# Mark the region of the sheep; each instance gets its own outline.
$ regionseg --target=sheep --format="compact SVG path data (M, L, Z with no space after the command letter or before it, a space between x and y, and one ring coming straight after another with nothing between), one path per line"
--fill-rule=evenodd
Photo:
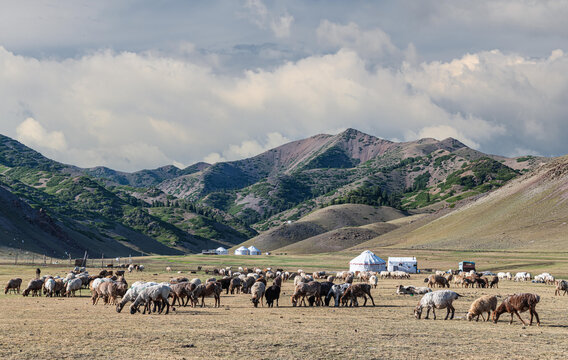
M555 296L560 294L563 290L564 292L563 296L564 294L565 296L568 292L568 281L564 280L558 280L556 283Z
M350 285L351 284L345 283L344 284L338 285L333 285L327 294L325 300L327 305L328 304L329 304L330 299L333 297L335 301L335 307L339 306L340 299Z
M167 271L165 272L171 272L172 270L173 269L169 266L167 266L165 270Z
M282 278L281 276L277 276L273 281L273 285L276 285L280 287L282 286Z
M39 296L39 292L40 293L43 286L43 280L39 279L34 279L30 280L27 287L22 293L23 296L28 296L31 290L32 294L32 298L34 296Z
M234 294L235 289L238 295L242 286L242 280L238 277L234 277L236 278L232 278L230 283L229 290L231 294Z
M489 283L489 288L494 288L492 287L498 288L499 278L498 276L494 276L490 282Z
M475 316L478 322L480 314L484 321L488 321L491 317L492 311L495 311L497 304L497 296L493 295L485 295L475 300L472 304L466 316L466 317L470 322ZM485 312L489 313L487 319L485 319L484 314Z
M519 272L515 274L514 281L530 281L531 278L530 273L523 272Z
M180 305L184 305L184 299L189 297L190 295L187 285L191 283L188 282L181 282L179 283L171 284L170 288L171 288L170 296L173 298L171 305L175 307L176 300L178 301Z
M436 270L435 273L435 275L442 276L443 276L447 273L444 271Z
M496 324L501 314L507 312L511 314L511 319L509 324L512 324L513 320L513 314L517 314L516 315L526 327L526 324L520 316L519 312L530 311L530 321L529 325L532 325L533 319L533 315L536 316L538 326L540 326L540 322L538 314L535 309L537 304L540 300L540 295L529 293L522 293L507 296L499 306L493 313L493 322Z
M252 277L247 277L245 281L242 283L242 293L249 294L251 293L251 288L254 283L255 283L255 279Z
M94 304L99 301L97 300L102 297L105 305L109 304L112 305L116 305L117 289L117 284L113 281L109 282L104 282L99 285L96 289L97 294L96 301L97 302L93 301L93 305Z
M442 309L447 308L447 314L445 320L447 320L451 313L450 319L453 319L455 311L455 309L453 306L453 301L457 299L462 295L450 290L439 290L425 294L419 302L414 311L416 318L420 320L423 309L426 307L427 311L425 319L428 319L430 310L432 310L433 314L434 320L436 319L435 309Z
M321 302L320 296L321 288L321 284L318 282L313 281L306 283L301 283L296 286L293 294L291 297L292 306L296 307L301 297L300 305L302 302L306 307L305 296L315 296L317 306L319 306Z
M192 306L195 307L198 303L199 296L202 300L201 307L204 307L204 298L213 296L215 300L215 307L220 307L220 301L221 285L216 282L209 282L206 284L198 284L191 294Z
M400 295L407 294L413 295L424 294L428 293L433 291L430 288L426 287L420 287L408 286L398 285L396 293Z
M269 287L265 287L265 292L264 294L268 307L273 307L273 303L275 299L276 301L277 308L279 305L278 303L281 290L281 286L275 284Z
M377 276L374 275L370 276L370 277L368 281L369 281L369 285L373 286L375 288L377 287L378 281Z
M170 305L168 301L169 294L172 289L168 286L163 284L159 284L153 286L147 287L141 290L136 299L130 307L130 313L134 314L138 311L141 304L145 304L144 314L147 309L150 314L150 303L153 302L160 301L161 305L158 312L161 313L165 304L166 310L165 314L166 316L169 312Z
M6 294L11 290L15 293L17 292L19 295L20 291L22 280L21 278L15 278L10 280L9 280L5 287L5 294Z
M450 285L448 281L445 277L444 277L440 275L436 275L432 274L427 278L423 281L428 284L426 285L429 287L434 287L434 285L437 285L442 288L447 286L449 289Z
M253 303L254 307L258 307L258 304L260 300L261 306L263 306L263 302L262 299L265 293L266 287L266 285L262 282L255 282L252 287L251 290L251 302Z
M390 278L391 276L389 271L380 271L379 276L380 274L381 279Z
M324 302L326 306L329 306L329 298L328 300L326 295L331 289L334 284L330 282L324 281L326 282L320 282L321 287L320 290L320 305L321 303L321 297L324 296ZM309 305L313 307L316 302L316 300L315 296L310 296L308 299Z
M230 285L232 277L225 277L224 278L219 280L218 282L221 286L222 291L223 290L226 290L226 294L230 293L229 292Z
M171 284L181 283L185 282L189 282L189 279L185 277L181 277L181 276L179 277L171 278L169 282Z
M126 303L130 302L134 302L141 291L145 288L153 286L158 285L157 283L153 282L146 282L138 281L131 285L131 287L126 292L122 298L120 303L116 306L116 310L119 314Z
M373 306L376 306L373 298L371 294L371 285L367 284L354 284L349 287L345 292L342 298L346 299L351 298L350 307L354 301L357 307L357 302L356 297L364 297L364 302L363 306L366 306L367 301L366 294L371 300Z
M66 285L66 289L65 293L66 297L75 296L76 289L77 290L81 291L82 285L83 283L81 278L75 278L69 280Z
M55 292L56 283L54 279L52 278L47 278L44 283L44 287L46 291L46 296L53 297L53 296Z

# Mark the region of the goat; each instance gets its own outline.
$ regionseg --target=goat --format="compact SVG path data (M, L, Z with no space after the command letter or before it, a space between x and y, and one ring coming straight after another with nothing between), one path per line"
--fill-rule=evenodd
M540 296L535 294L527 293L508 295L493 313L493 322L496 324L501 314L507 312L511 314L511 319L509 324L512 324L513 320L513 314L517 314L516 315L526 327L526 324L520 316L519 312L524 312L528 310L530 311L530 321L529 325L532 325L533 320L533 316L536 316L538 326L540 326L540 322L538 314L535 309L537 304L540 300Z

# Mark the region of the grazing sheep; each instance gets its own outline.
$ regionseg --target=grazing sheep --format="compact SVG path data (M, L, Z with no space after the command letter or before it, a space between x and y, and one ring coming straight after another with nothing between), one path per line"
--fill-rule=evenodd
M44 287L46 294L46 296L53 297L53 296L55 293L56 283L54 279L52 278L47 278L44 283Z
M484 321L488 321L490 319L492 311L495 311L497 304L497 296L493 295L485 295L475 300L472 304L467 314L466 318L470 321L475 317L478 322L480 314ZM489 314L486 320L483 314L486 312Z
M130 313L134 314L138 311L140 305L144 304L144 314L147 309L149 314L151 311L150 306L151 302L155 302L159 301L161 305L160 306L158 313L162 313L164 306L166 306L166 310L165 314L167 315L169 312L170 305L168 301L169 294L172 289L168 286L163 284L159 284L153 286L147 287L141 290L133 304L130 307Z
M198 284L191 294L192 303L192 307L195 307L198 303L199 296L202 300L201 303L201 307L204 307L204 297L214 297L215 301L215 307L220 307L220 301L221 285L216 282L209 282L206 284Z
M533 319L533 315L536 316L538 326L540 326L540 322L538 314L535 309L537 304L540 300L540 296L532 293L523 293L519 294L510 295L506 298L502 302L493 313L493 322L496 324L501 314L507 312L511 314L511 319L509 324L512 324L513 320L513 314L517 314L516 315L526 327L526 324L520 316L519 312L530 311L530 321L529 325L532 325Z
M351 299L350 306L352 306L355 301L355 306L359 306L356 299L358 297L364 297L364 302L363 306L366 306L367 300L368 295L371 300L373 306L376 306L373 298L371 294L371 285L367 284L354 284L349 287L345 292L342 298Z
M231 294L234 294L235 289L238 295L242 286L242 280L238 277L234 277L236 278L232 278L230 283L229 290Z
M189 297L191 295L189 294L187 285L190 282L181 282L179 283L171 284L170 289L171 287L171 290L170 295L173 299L171 303L172 306L175 306L176 301L178 301L180 305L184 305L184 299Z
M328 304L329 304L331 298L333 297L335 301L335 307L339 307L340 300L343 295L347 289L350 285L351 284L345 283L344 284L338 285L333 285L327 294L325 300L327 305Z
M189 279L185 277L180 277L182 276L178 277L177 277L170 279L169 283L171 284L175 284L185 282L189 282Z
M265 288L265 292L264 294L268 307L273 307L273 303L275 299L276 301L277 308L279 306L278 302L281 290L281 287L277 285L273 285Z
M426 282L428 287L433 287L436 285L443 288L446 287L450 287L448 280L444 277L440 275L437 275L433 274L431 275L423 281Z
M315 296L317 306L321 305L320 292L321 294L321 284L318 282L313 281L306 283L301 283L296 286L293 294L291 297L292 306L297 306L301 297L300 305L302 302L306 307L305 296Z
M32 298L34 296L40 296L40 293L42 289L44 283L42 279L34 279L30 280L27 287L22 293L23 296L28 296L31 290L32 294Z
M255 281L254 277L247 277L245 281L242 284L242 293L246 294L250 294L251 292L251 288Z
M373 286L375 288L377 287L378 281L377 276L374 275L370 276L370 277L368 281L369 281L369 285Z
M99 285L96 290L97 293L96 302L94 300L93 304L96 304L100 298L103 298L105 305L109 304L112 305L116 305L117 291L117 284L113 281L109 282L104 282Z
M16 278L14 279L9 280L5 287L5 293L6 295L9 291L10 290L15 293L17 292L19 295L20 291L22 280L21 278Z
M436 319L435 309L442 309L447 308L447 314L445 320L447 320L451 313L450 319L453 319L455 311L455 309L452 302L462 296L450 290L439 290L437 291L431 292L424 295L414 310L416 319L420 319L424 308L427 308L427 313L424 319L428 319L430 310L432 310L433 314L434 320Z
M260 300L261 306L263 306L263 302L262 299L265 293L266 285L262 282L255 282L252 287L251 290L251 301L254 305L254 307L257 307Z
M323 301L326 306L329 306L329 299L324 295L328 294L334 284L330 282L324 281L326 282L320 282L321 286L320 291L320 304L321 302L321 297L325 296ZM308 301L310 306L314 306L314 305L316 301L315 296L309 296Z
M400 295L407 294L413 295L424 294L428 293L433 291L430 288L426 287L420 287L408 286L398 285L396 293Z
M491 288L496 287L494 288L498 288L499 278L498 276L494 276L489 284L490 289Z
M563 290L564 292L563 296L564 294L565 296L568 292L568 281L564 280L558 280L556 283L555 296L560 294Z
M381 279L390 278L390 276L391 276L389 271L380 271L379 276L380 274Z
M219 282L221 284L221 288L222 290L226 290L226 294L230 293L229 292L230 285L232 277L225 277L222 279L218 280L218 284Z
M120 303L117 305L116 310L120 313L126 303L130 302L134 302L141 291L145 288L153 286L158 285L157 283L153 282L146 282L138 281L133 284L126 292L122 298Z
M66 297L75 296L75 292L78 290L80 291L82 287L83 283L82 279L80 278L75 278L69 280L66 285L66 289L65 293Z

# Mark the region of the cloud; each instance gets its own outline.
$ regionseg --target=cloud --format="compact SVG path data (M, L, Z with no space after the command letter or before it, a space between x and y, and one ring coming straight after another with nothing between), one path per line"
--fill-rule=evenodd
M29 146L33 147L35 146L55 151L62 151L66 150L67 146L64 134L60 131L55 131L49 132L37 121L33 118L29 117L16 127L17 139L21 142Z
M542 57L530 57L495 50L470 53L448 61L404 62L396 68L383 66L368 67L366 59L355 50L346 48L324 55L312 55L271 68L261 68L236 74L215 72L213 65L154 52L139 53L104 50L75 58L61 59L37 59L15 54L0 47L0 132L18 139L40 151L46 151L59 161L85 167L99 165L130 171L172 164L190 164L202 160L213 162L252 156L290 140L296 140L333 129L354 128L383 138L408 140L422 136L446 137L453 136L482 151L507 155L523 148L545 155L560 155L568 152L565 140L568 136L566 92L568 85L568 56L560 48Z
M354 50L361 56L365 58L378 58L399 53L399 49L392 43L389 35L379 28L375 28L370 30L362 30L356 23L352 22L345 25L334 23L327 20L322 20L316 31L319 42L324 45L336 50L343 48Z
M269 26L276 38L286 38L290 36L291 25L294 23L294 17L286 12L281 15L275 15L271 13L265 5L262 0L247 0L244 6L248 11L248 17L249 21L261 29L265 29Z

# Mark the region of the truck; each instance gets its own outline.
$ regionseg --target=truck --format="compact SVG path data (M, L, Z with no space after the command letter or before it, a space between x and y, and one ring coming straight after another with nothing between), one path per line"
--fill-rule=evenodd
M467 261L463 261L459 263L459 271L468 272L472 270L475 271L475 262Z

